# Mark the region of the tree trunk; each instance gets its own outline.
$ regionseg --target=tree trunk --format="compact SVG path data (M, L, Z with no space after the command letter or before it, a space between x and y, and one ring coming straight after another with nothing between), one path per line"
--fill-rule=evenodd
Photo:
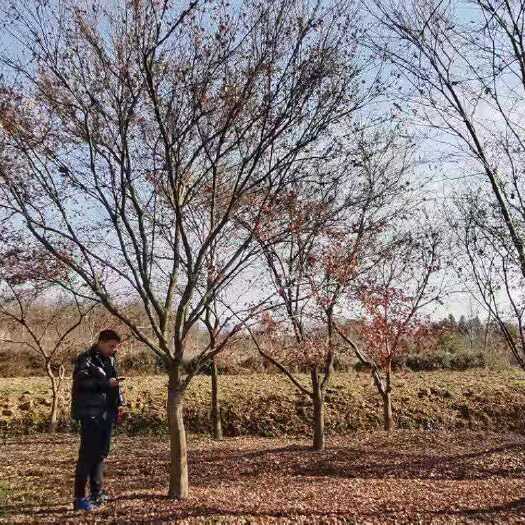
M58 418L59 402L58 395L54 392L53 394L51 410L49 423L48 430L49 433L55 433L57 429L58 422Z
M391 363L390 359L387 363L386 374L386 382L384 391L382 395L383 399L384 423L384 431L390 432L393 428L392 402L391 401Z
M187 445L183 414L184 393L181 387L180 369L178 365L174 365L169 374L168 397L168 418L170 437L170 477L168 497L175 499L184 499L188 497L189 488L188 477L187 450Z
M219 440L223 440L223 433L221 415L221 410L219 401L218 396L218 372L215 360L213 357L211 365L212 398L212 408L211 412L213 429L213 435L214 439Z
M47 373L51 383L52 395L51 406L51 410L48 425L48 433L55 433L57 429L58 421L58 414L60 406L60 391L59 384L57 384L57 379L54 374L50 363L47 363L46 366Z
M384 431L390 432L393 428L392 404L391 403L391 392L386 392L383 396L383 401L384 423Z
M317 368L313 368L311 371L311 375L313 391L313 398L312 396L314 412L314 429L313 446L314 450L323 450L325 446L324 417L324 405L323 392L322 392Z
M489 314L487 320L485 324L484 338L483 349L484 354L486 354L488 346L489 336L489 329L491 320L491 316L489 312Z

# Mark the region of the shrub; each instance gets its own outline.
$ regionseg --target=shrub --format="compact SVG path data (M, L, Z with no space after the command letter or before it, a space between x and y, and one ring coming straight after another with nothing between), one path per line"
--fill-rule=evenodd
M490 366L496 362L493 360L489 360L488 355L480 351L462 351L454 352L440 350L432 352L422 352L418 353L414 352L398 355L393 362L393 367L397 369L408 369L414 371L453 370L465 370ZM360 371L366 368L359 362L354 367L355 370ZM504 368L503 364L500 368Z
M404 365L408 368L415 371L425 371L441 369L451 369L452 353L445 351L437 351L435 352L429 352L409 354L406 355Z
M346 353L337 352L334 357L333 367L335 371L340 372L347 372L352 369L352 365L355 360L354 356L350 356Z
M265 364L262 358L258 355L253 354L248 356L238 364L243 368L251 371L260 372L264 372L265 368Z
M440 350L433 352L429 352L418 354L406 354L404 366L414 371L428 371L441 369L458 370L466 370L472 368L486 367L487 363L484 354L480 351L462 351L452 352L444 350Z
M43 374L43 360L37 355L35 353L20 349L2 349L0 352L0 377L18 377L39 376Z
M453 332L445 332L440 335L437 342L437 350L442 352L446 352L450 354L460 353L466 351L465 343L465 339L463 335Z
M465 351L454 354L451 368L458 370L465 370L471 368L483 367L487 366L486 356L483 352L479 351L475 352L471 352Z
M162 360L152 352L146 349L142 349L134 352L128 352L118 359L119 370L122 374L129 375L153 375L165 373L165 366Z

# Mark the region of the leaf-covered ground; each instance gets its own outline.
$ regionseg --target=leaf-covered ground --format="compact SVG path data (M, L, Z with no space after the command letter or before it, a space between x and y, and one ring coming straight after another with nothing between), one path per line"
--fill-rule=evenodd
M0 478L7 489L4 512L0 522L9 523L296 523L512 523L525 522L525 438L519 435L461 431L456 433L411 431L398 431L390 435L380 432L359 434L330 440L326 452L310 452L305 441L258 438L231 438L219 443L200 437L190 437L191 497L182 503L165 499L168 448L165 438L120 436L116 438L107 471L107 487L114 498L104 509L90 515L75 513L70 509L72 475L78 439L67 435L10 438L0 449Z
M481 369L462 372L399 372L394 377L393 405L397 427L407 429L440 430L455 430L459 429L520 432L525 434L525 419L522 414L525 403L525 384L523 372L515 370L499 371ZM311 401L302 395L281 375L255 375L220 377L220 395L225 433L230 436L256 435L265 437L298 436L310 433L312 414ZM338 373L333 376L326 397L326 428L330 435L353 433L362 430L376 430L382 427L382 412L380 399L368 373ZM0 433L28 432L44 428L49 406L49 387L44 378L0 378ZM167 381L165 376L133 377L126 380L124 389L130 415L125 429L128 433L147 432L162 432L166 430L166 405ZM210 428L210 377L198 376L192 383L186 397L185 416L188 429L195 433L207 433ZM68 398L64 403L66 410L62 418L62 428L68 428ZM309 381L305 375L300 380Z

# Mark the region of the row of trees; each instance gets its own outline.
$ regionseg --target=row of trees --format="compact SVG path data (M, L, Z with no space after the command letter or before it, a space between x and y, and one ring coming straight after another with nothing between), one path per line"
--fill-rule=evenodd
M384 404L385 428L392 428L392 360L405 339L424 327L419 311L442 297L445 237L435 216L429 217L419 179L414 179L415 155L407 120L385 102L402 71L418 94L401 92L407 102L420 103L426 92L434 98L436 75L444 97L457 83L430 54L441 44L443 2L400 6L379 2L367 13L352 1L248 0L234 6L220 0L195 0L176 5L168 0L141 0L111 3L64 0L53 2L10 2L3 13L8 44L0 58L6 73L0 91L0 195L6 251L23 248L32 264L14 278L7 263L3 279L8 292L31 290L40 281L52 283L74 298L62 344L79 319L100 306L133 337L162 359L169 376L167 409L171 443L170 497L183 498L188 494L187 450L183 411L185 392L196 373L223 351L246 337L313 402L314 449L324 447L323 416L324 396L333 368L335 337L339 337L369 367ZM503 213L505 228L497 230L520 255L520 237L514 219L505 220L509 205L495 169L486 158L484 167L496 198L494 221ZM188 358L188 337L197 325L206 326L208 341ZM363 343L355 341L343 320L351 315L367 320ZM309 364L309 385L293 376L286 355ZM217 431L220 435L217 378L214 374L214 411ZM468 124L467 113L453 121L446 117L452 131ZM412 46L431 64L414 65ZM377 32L390 32L375 39L369 25L376 18ZM7 314L15 316L11 300ZM130 305L139 303L140 316ZM324 342L317 336L323 326Z

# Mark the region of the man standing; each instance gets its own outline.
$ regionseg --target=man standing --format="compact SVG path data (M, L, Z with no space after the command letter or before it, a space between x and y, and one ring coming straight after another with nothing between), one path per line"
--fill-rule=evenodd
M112 428L114 423L119 422L123 415L121 408L123 401L118 382L123 378L118 378L114 356L121 341L120 337L114 330L103 330L99 335L96 344L77 358L73 375L72 398L72 417L80 421L81 439L78 460L75 473L74 500L74 510L91 511L105 503L107 496L103 489L103 478L104 460L109 452ZM91 498L86 498L86 485L89 478Z

